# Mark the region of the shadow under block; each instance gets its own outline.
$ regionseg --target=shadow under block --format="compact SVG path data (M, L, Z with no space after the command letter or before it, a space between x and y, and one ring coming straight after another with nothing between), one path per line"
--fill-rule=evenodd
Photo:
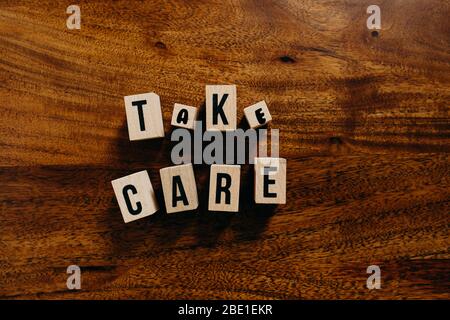
M154 93L144 93L142 94L132 95L124 97L129 137L130 141L158 138L164 137L164 133L163 120L161 108L160 99L158 95Z
M192 164L184 164L160 169L160 174L166 209L167 213L174 213L184 211L193 210L198 208L198 199L196 183Z
M244 109L244 114L251 129L252 128L257 128L263 126L268 123L272 120L272 118L266 103L265 101L261 101Z
M195 122L197 118L198 109L194 107L176 103L175 102L173 110L171 124L172 126L184 128L193 130L195 127Z
M155 194L148 174L146 170L145 170L111 181L112 185L125 223L140 219L154 214L159 208Z
M286 204L286 169L287 163L286 159L280 158L255 158L254 168L255 172L255 203L260 204Z
M212 164L210 171L209 198L208 205L208 210L215 211L238 212L239 208L240 175L241 168L240 165L226 165Z
M206 85L206 130L217 130L221 131L234 130L237 128L237 102L236 85Z

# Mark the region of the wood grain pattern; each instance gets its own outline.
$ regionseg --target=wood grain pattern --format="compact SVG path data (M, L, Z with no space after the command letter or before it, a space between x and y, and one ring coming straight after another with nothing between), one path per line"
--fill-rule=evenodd
M449 298L450 125L449 116L450 87L450 1L437 0L381 0L382 28L377 37L366 29L366 7L372 3L366 0L194 1L81 1L81 30L66 30L66 1L1 0L0 13L0 298L226 298L301 299L328 298ZM129 142L122 97L151 90L160 96L167 137L174 102L204 108L204 87L216 83L237 84L238 120L243 119L243 108L261 100L266 100L273 118L271 127L280 129L280 156L287 159L287 205L273 206L252 205L252 167L242 166L240 213L215 215L207 212L209 166L195 166L200 205L196 213L166 215L162 213L124 225L109 181L148 168L160 205L163 201L158 170L170 165L170 139ZM82 269L82 291L75 292L66 290L66 267L77 263ZM379 264L382 271L382 290L366 290L367 265Z

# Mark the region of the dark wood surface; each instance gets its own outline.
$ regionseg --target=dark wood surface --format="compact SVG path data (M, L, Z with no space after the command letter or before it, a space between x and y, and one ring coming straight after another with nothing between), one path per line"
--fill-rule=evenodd
M449 298L450 120L450 2L442 0L378 1L382 11L382 29L376 37L366 27L366 9L373 1L113 1L81 1L82 30L66 30L66 1L0 1L0 298L194 298L357 299ZM162 205L159 169L170 164L170 112L175 102L202 107L205 84L236 83L238 90L238 122L243 116L242 108L265 98L273 115L272 128L280 129L280 154L288 160L287 204L278 207L253 205L251 167L242 167L241 210L238 214L211 214L206 209L208 166L194 166L202 205L197 212L168 215L163 210L155 216L124 225L109 181L147 168ZM128 139L122 96L151 91L161 96L167 139L132 143ZM73 263L82 268L82 291L66 290L66 268ZM366 267L375 263L381 267L382 290L366 289Z

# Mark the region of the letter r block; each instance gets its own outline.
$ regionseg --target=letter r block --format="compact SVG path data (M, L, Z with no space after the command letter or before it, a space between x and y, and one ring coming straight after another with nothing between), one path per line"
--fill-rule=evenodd
M163 120L161 108L160 99L158 95L154 93L146 93L142 94L126 96L124 98L129 136L130 141L158 138L164 137L164 133Z
M125 224L126 223L143 218L153 214L159 209L157 201L148 173L145 170L111 181Z
M160 169L160 175L167 213L172 213L198 209L198 199L196 183L192 163L187 164L169 167Z
M236 85L206 85L206 130L210 131L213 130L225 131L230 130L235 130L237 127L237 116Z
M209 211L215 211L238 212L239 208L240 175L240 165L226 165L212 164L210 171L209 200L208 207Z
M255 174L255 203L260 204L286 204L286 166L287 162L286 159L280 158L271 158L267 157L265 158L255 158L254 166Z
M194 107L176 103L174 105L171 123L172 126L174 126L193 130L195 127L195 122L197 118L197 114L198 112L197 108Z
M265 101L261 101L244 109L244 113L250 127L251 128L257 128L265 125L270 122L272 118Z

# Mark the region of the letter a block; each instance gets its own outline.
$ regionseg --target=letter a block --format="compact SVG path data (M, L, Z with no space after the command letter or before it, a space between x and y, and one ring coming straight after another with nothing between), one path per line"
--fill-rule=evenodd
M265 101L261 101L244 109L244 113L250 127L251 128L257 128L263 126L268 123L272 120L272 118Z
M175 102L172 117L171 125L174 126L193 130L195 126L195 122L197 118L197 114L198 112L197 108L194 107L176 103Z
M148 173L144 170L112 181L112 185L125 223L140 219L153 214L159 209L157 201Z
M224 165L212 164L210 171L209 200L208 209L211 211L217 211L238 212L239 208L240 173L240 165Z
M143 93L145 94L132 95L124 97L129 137L130 141L164 137L164 131L160 100L159 96L154 93Z
M255 170L255 203L260 204L286 204L286 159L280 158L255 158L254 168Z
M236 85L206 85L206 130L210 131L213 130L223 131L230 130L235 130L237 127L237 116Z
M182 211L195 210L198 206L198 200L196 183L192 164L184 164L160 169L160 174L167 213L173 213Z

